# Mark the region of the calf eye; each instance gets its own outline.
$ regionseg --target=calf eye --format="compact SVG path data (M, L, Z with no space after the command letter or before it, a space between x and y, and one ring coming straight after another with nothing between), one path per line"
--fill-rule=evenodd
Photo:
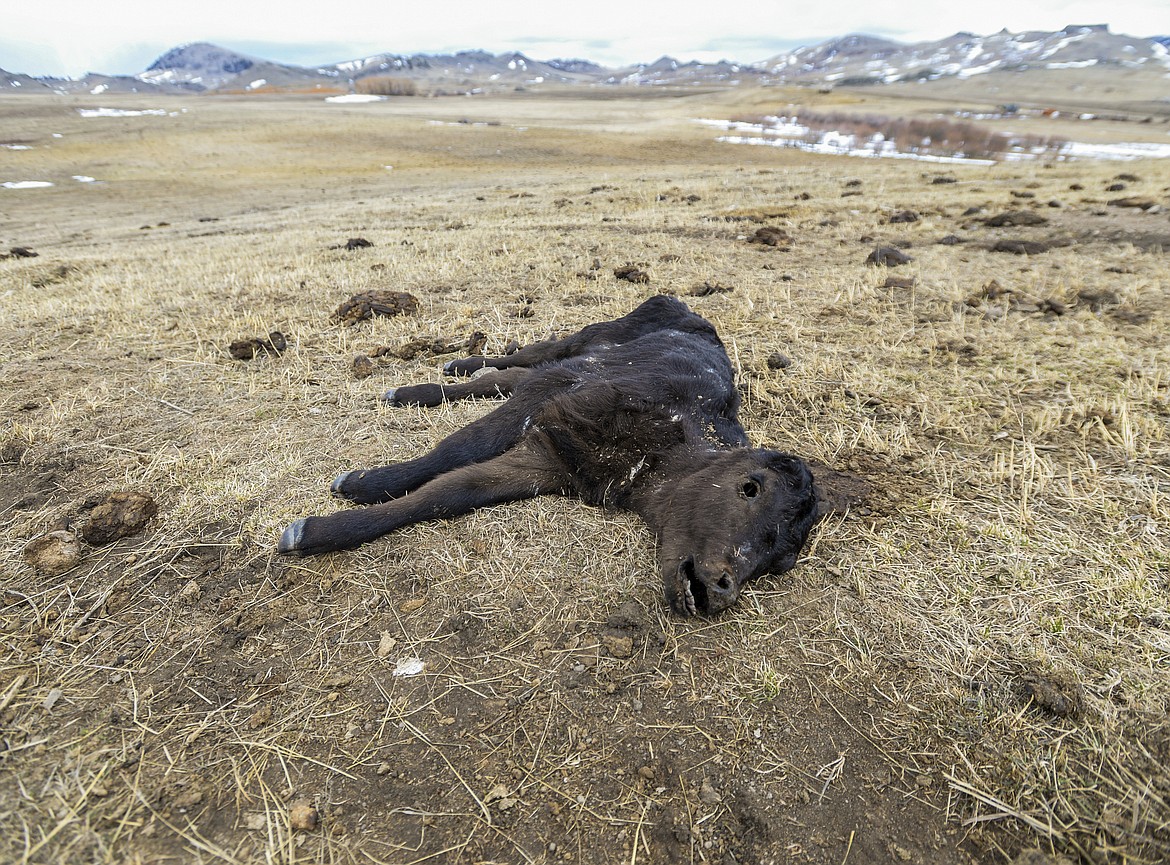
M742 485L740 491L743 496L747 498L753 498L758 495L760 491L760 487L758 483L752 480L749 480Z

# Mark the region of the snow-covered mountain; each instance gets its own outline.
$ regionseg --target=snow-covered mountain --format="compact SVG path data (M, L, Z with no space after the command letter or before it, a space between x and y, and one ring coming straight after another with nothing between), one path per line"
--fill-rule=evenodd
M992 72L1089 69L1147 69L1160 76L1170 73L1170 36L1136 37L1110 33L1106 25L1074 25L1055 32L997 33L985 36L962 32L938 41L907 44L864 34L850 34L749 64L725 60L715 63L682 62L667 55L653 62L614 70L583 59L540 61L518 52L463 51L451 54L379 54L311 68L273 62L207 43L192 43L169 50L137 76L108 76L92 73L79 79L39 79L0 71L0 92L32 92L48 88L73 92L233 92L346 89L373 75L414 80L420 93L467 93L508 90L546 85L731 86L738 84L871 85L950 78L961 79Z
M774 57L762 64L769 77L782 82L810 82L856 84L935 79L951 76L965 78L994 71L1020 71L1030 69L1071 69L1095 66L1137 68L1144 66L1170 72L1170 39L1110 34L1107 25L1074 25L1057 32L1032 32L1014 33L1004 30L986 37L962 32L941 40L906 45L863 35L852 35Z

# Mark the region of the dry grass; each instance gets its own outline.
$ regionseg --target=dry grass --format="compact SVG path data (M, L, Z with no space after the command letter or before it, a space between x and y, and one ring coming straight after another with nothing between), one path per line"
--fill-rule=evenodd
M997 861L1033 845L1100 862L1157 862L1169 856L1170 470L1166 257L1148 242L1170 233L1165 215L1107 208L1103 187L1121 169L1140 176L1129 191L1166 200L1170 168L1162 164L954 167L957 184L934 185L929 167L719 147L686 121L720 107L657 99L641 123L625 101L416 101L366 112L310 103L187 101L188 115L79 121L62 102L0 102L0 138L35 137L38 149L3 156L11 179L55 179L53 190L3 191L0 246L32 246L40 258L0 260L2 408L0 672L0 859L33 862L227 861L813 861ZM633 518L554 498L484 510L452 523L418 525L354 552L291 562L272 553L279 529L299 515L336 509L326 485L339 470L412 457L488 409L483 403L389 411L375 401L383 387L437 378L436 359L382 360L374 378L353 379L352 356L413 338L487 334L489 353L623 313L652 291L686 292L707 280L735 290L688 302L717 324L739 369L748 434L867 480L873 491L861 508L825 520L791 577L761 580L735 610L714 621L677 621L663 609L649 533ZM144 534L93 549L59 578L33 571L21 555L27 540L85 518L85 501L118 488L149 491L161 509ZM421 315L340 327L330 313L354 291L408 289L422 300ZM887 272L861 263L876 242L910 241L912 288L883 288ZM988 230L961 214L1040 205L1050 226ZM1015 236L1077 238L1077 243L1029 258L987 252L986 240ZM290 340L283 356L232 361L227 343L279 328ZM789 252L746 243L761 215L797 239ZM648 288L613 280L612 269L633 261L652 273ZM307 799L321 816L317 830L293 829L293 805ZM1078 702L1076 713L1053 714L1053 692ZM329 248L358 235L376 244L354 252ZM913 207L920 221L890 226L890 213ZM105 186L67 186L70 174L99 176ZM393 675L410 658L426 662L420 676ZM501 126L433 125L462 115ZM777 350L795 361L781 373L765 362ZM631 657L607 647L614 636L631 638ZM1045 299L1065 304L1063 316L1036 309ZM992 279L1015 294L984 297ZM951 232L969 243L935 245Z

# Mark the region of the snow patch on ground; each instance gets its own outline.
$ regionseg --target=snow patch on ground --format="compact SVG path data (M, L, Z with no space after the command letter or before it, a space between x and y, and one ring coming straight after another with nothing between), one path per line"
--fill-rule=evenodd
M1045 69L1075 69L1091 67L1098 63L1098 59L1086 59L1088 60L1060 62L1050 62L1045 65Z
M55 184L45 181L9 181L0 184L0 187L7 189L26 189L51 187Z
M385 101L387 97L373 94L347 94L343 95L326 97L324 101L330 103L353 104L367 103Z
M84 118L107 117L161 116L167 116L168 112L164 109L151 109L133 110L106 108L98 108L94 109L78 109L79 115Z
M858 157L908 159L935 163L985 165L995 165L994 160L968 158L962 155L944 156L923 152L905 152L897 150L894 142L887 140L879 133L866 139L836 131L821 132L816 141L801 140L808 136L810 128L799 123L798 118L767 116L761 124L738 121L727 121L698 117L694 122L739 134L718 136L719 142L760 146L788 147L812 153ZM1060 160L1090 159L1123 161L1144 158L1170 158L1170 144L1138 142L1125 142L1113 144L1096 144L1068 142L1054 156ZM1033 151L1019 149L1003 155L1004 161L1021 161L1053 154L1048 150ZM1093 119L1090 114L1081 119Z

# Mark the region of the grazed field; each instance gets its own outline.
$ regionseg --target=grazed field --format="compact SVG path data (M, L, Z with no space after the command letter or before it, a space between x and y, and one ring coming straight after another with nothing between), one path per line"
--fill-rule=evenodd
M1170 856L1170 442L1168 165L1157 162L954 166L839 159L717 144L688 118L728 115L793 93L662 98L413 100L352 108L295 100L125 100L103 104L182 111L169 117L80 118L70 100L0 100L0 141L34 148L0 151L0 180L51 180L54 188L0 191L0 252L23 246L39 255L0 260L0 558L0 860L38 862L999 862L1030 848L1089 862L1159 862ZM755 583L736 609L713 620L678 620L664 608L648 531L633 518L550 497L411 528L352 552L299 560L274 555L278 532L295 517L337 509L327 485L338 471L413 457L490 407L481 401L427 410L383 408L376 397L386 387L436 379L448 354L374 358L374 375L357 378L352 360L423 337L457 344L480 330L491 353L623 313L654 292L676 293L718 326L738 369L749 436L810 458L838 511L822 522L794 572ZM341 325L332 312L354 292L405 289L421 300L418 314ZM110 492L140 492L158 507L144 527L112 541L96 534ZM285 351L234 360L229 343L283 332ZM898 245L914 260L895 269L864 264L877 245ZM1011 210L1044 216L1044 224L995 226L983 221ZM790 247L748 242L767 225L788 233ZM1029 256L991 250L999 241L1046 244ZM626 263L649 272L649 285L614 278ZM26 545L56 530L55 547Z

